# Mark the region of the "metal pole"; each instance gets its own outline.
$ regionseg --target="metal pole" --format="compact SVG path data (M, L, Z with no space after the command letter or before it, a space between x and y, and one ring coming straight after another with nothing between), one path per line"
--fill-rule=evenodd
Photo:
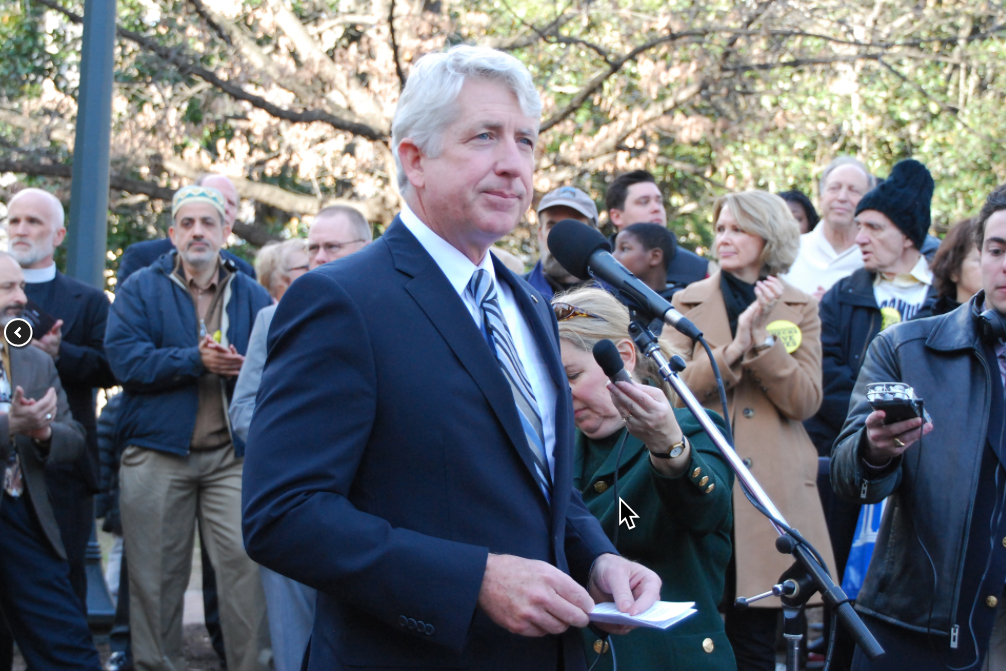
M82 53L72 176L71 204L67 237L67 274L104 291L108 209L110 140L116 21L116 0L85 0L83 22ZM101 567L101 553L93 526L86 560L88 621L94 631L106 632L111 626L115 611Z
M71 203L67 239L67 274L100 289L105 289L105 280L110 140L116 20L116 0L85 0L83 23L82 54L72 177Z

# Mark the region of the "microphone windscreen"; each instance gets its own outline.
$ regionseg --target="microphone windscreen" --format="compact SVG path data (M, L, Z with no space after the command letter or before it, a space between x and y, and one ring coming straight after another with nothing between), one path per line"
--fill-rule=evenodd
M614 379L624 368L624 364L615 344L610 340L604 339L597 342L592 349L593 357L608 378Z
M548 249L551 254L568 273L582 280L586 280L590 278L588 267L589 260L592 254L599 249L610 252L611 247L606 238L598 231L583 223L573 219L564 219L554 225L547 238Z

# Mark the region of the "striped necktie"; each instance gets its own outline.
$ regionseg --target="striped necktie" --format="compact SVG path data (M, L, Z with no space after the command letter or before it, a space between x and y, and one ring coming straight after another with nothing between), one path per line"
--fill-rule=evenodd
M510 386L528 445L534 458L535 476L547 500L551 500L551 488L550 473L545 453L542 423L534 393L519 357L500 307L494 283L486 270L476 269L467 287L468 293L474 298L482 313L484 327L501 369Z

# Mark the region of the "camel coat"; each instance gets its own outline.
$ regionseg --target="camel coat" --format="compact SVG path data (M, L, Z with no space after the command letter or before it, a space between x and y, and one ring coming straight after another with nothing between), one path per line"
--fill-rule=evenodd
M768 324L784 319L799 327L803 339L791 355L779 336L772 347L757 354L749 351L732 367L727 367L722 354L732 340L718 272L706 279L693 284L673 296L673 305L704 332L723 377L736 451L790 525L800 531L820 552L831 571L835 564L817 485L818 455L801 422L815 415L822 401L821 327L816 300L788 284L771 314ZM774 543L777 533L768 520L751 505L735 482L734 489L734 548L737 570L737 596L752 596L769 590L794 560L776 551ZM703 347L675 331L665 329L666 338L690 362L681 377L705 407L722 413L712 369ZM753 607L781 607L777 597L756 602ZM820 603L819 594L810 603Z

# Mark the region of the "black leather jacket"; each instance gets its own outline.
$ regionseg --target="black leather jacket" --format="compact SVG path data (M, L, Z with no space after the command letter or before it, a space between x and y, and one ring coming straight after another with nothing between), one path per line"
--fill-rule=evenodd
M977 331L972 311L975 300L984 300L982 291L971 302L945 315L898 324L883 331L873 340L853 391L848 417L836 441L832 455L831 482L838 496L855 503L876 503L891 495L877 539L873 557L856 605L858 610L916 631L948 634L955 624L964 629L973 596L960 593L972 509L987 435L993 374L999 375L997 361L987 361L983 341ZM865 420L872 410L864 395L868 382L906 381L924 399L935 429L880 472L868 475L861 454ZM933 596L933 571L919 541L929 551L939 579Z

